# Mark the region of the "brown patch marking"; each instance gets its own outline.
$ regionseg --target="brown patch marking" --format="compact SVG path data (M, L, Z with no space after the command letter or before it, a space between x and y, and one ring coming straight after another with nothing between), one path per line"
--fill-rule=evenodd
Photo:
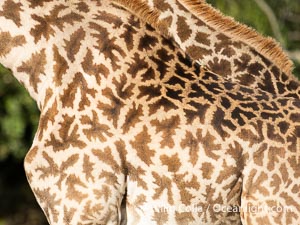
M151 121L151 125L154 126L156 126L156 132L158 133L162 132L162 137L161 146L162 148L167 146L167 147L171 148L174 147L174 141L173 136L176 134L175 131L179 126L180 124L180 120L179 116L174 116L169 119L165 119L161 121L155 120Z
M13 2L15 1L10 0L6 0L2 8L4 10L0 11L0 17L4 17L7 19L12 20L19 28L21 25L21 23L20 12L24 11L20 8L23 6L20 2L18 3Z
M54 77L54 81L57 86L61 86L62 84L63 75L65 75L67 70L69 69L69 67L68 63L62 55L60 55L58 47L55 44L53 47L54 58L55 64L53 67L54 72L55 76Z
M151 149L150 149L148 145L151 143L152 139L150 135L148 134L148 130L146 126L144 126L142 131L138 134L135 136L135 140L130 141L130 142L132 146L136 151L137 155L143 162L149 166L149 165L153 163L151 159L155 154L155 151Z
M43 49L38 53L33 53L31 57L28 61L23 62L22 65L17 68L17 71L27 73L29 76L29 80L30 84L34 89L35 92L38 92L38 85L41 81L40 79L41 75L44 75L45 77L45 66L47 62L46 56L45 49Z
M108 125L102 124L101 123L97 114L94 110L93 112L93 116L92 117L85 115L82 116L80 120L83 126L84 125L88 125L89 127L90 128L85 128L84 127L83 132L87 138L91 141L94 139L98 139L102 142L108 141L106 140L114 135L110 132L110 129Z
M83 28L81 27L72 34L71 35L69 40L65 40L65 45L66 43L65 50L66 50L68 59L72 62L76 61L75 60L75 57L76 55L79 51L81 46L81 42L84 40L85 36L85 32Z

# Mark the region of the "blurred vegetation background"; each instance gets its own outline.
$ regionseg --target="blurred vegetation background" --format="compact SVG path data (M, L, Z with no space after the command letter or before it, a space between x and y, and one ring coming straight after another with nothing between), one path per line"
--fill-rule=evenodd
M41 210L39 208L27 183L23 167L23 159L31 144L37 125L39 116L39 112L35 104L24 89L18 84L9 71L0 65L0 225L40 225L47 224ZM261 33L267 36L271 36L278 40L295 64L294 74L300 78L300 4L299 0L206 0L227 15L233 16L236 20L246 24L256 29Z

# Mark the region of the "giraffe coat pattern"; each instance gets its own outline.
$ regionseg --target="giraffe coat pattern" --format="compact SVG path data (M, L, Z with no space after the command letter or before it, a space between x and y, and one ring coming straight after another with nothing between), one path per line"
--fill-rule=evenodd
M192 225L213 224L300 224L300 94L299 83L292 75L289 61L273 40L265 39L240 24L241 38L233 32L219 28L212 18L208 19L207 13L214 15L220 23L230 20L221 16L203 1L150 0L146 1L110 0L53 0L33 1L2 0L0 4L0 63L11 69L16 77L27 89L41 110L39 125L32 147L25 159L25 170L30 185L50 224L137 224L141 225L186 224ZM245 37L245 33L265 41L265 46Z

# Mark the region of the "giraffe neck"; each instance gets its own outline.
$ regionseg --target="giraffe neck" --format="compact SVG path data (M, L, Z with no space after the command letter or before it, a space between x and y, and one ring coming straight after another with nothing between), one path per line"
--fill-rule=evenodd
M275 40L261 36L251 28L240 24L225 16L213 8L204 1L176 0L165 1L163 0L136 0L132 1L124 0L114 0L140 17L140 19L145 20L158 30L164 35L170 38L193 59L206 66L214 72L226 77L231 80L252 88L258 88L277 95L300 98L300 83L292 74L292 63ZM137 7L142 4L144 7Z

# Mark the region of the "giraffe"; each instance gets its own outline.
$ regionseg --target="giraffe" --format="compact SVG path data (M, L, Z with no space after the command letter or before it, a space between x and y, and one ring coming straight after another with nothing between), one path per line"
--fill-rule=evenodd
M220 28L212 26L217 22L201 16L199 5L206 7L204 0L194 5L188 1L74 0L70 1L48 0L41 1L25 0L5 0L0 2L0 63L11 69L14 75L25 87L38 104L41 114L39 125L32 147L26 156L24 164L29 183L50 224L187 224L298 224L300 219L299 165L300 155L300 104L297 82L291 74L289 61L278 47L274 54L262 47L255 51L255 41L249 42L245 35L240 39ZM176 29L188 29L195 19L200 30L225 42L220 49L199 53L199 46L206 41L194 34L185 45L180 32L176 33L172 24L181 24ZM214 58L221 52L230 54L228 45L238 56L230 61L230 73L214 70ZM261 65L262 69L246 69L256 62ZM244 76L252 76L255 81L245 82ZM121 208L121 202L125 202L126 218ZM185 22L171 22L180 20L178 15L183 15ZM266 45L274 46L274 42L266 39ZM238 62L242 63L241 68L233 65ZM265 79L267 72L272 79ZM173 18L167 16L171 11ZM246 52L251 59L247 61Z

